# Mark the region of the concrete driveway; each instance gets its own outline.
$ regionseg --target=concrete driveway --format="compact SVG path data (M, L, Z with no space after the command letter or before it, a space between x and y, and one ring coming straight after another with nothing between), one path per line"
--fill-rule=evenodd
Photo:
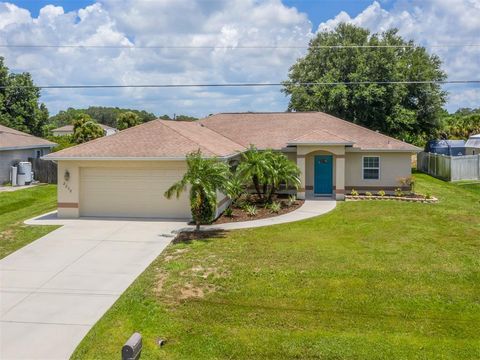
M66 221L64 226L56 230L10 255L0 261L0 359L67 359L92 326L108 309L126 289L163 250L173 238L172 231L186 226L185 222L84 220Z

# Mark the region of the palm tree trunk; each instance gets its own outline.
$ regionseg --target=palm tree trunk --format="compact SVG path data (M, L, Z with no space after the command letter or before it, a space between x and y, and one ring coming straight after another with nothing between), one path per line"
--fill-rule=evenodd
M272 183L271 187L268 197L268 202L271 202L273 195L275 191L276 190L274 185Z
M257 194L260 199L262 199L262 196L260 190L259 181L257 176L255 174L252 178L252 180L254 184L254 186L256 190Z

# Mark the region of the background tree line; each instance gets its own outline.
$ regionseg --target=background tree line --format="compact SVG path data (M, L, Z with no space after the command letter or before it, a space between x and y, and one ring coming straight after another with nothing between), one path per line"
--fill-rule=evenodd
M334 30L320 33L311 40L306 55L298 60L290 69L282 91L290 97L287 111L322 111L349 121L420 146L431 138L467 138L470 134L479 132L479 109L461 109L451 114L444 110L447 94L438 83L391 83L406 81L444 81L448 76L442 69L439 57L429 53L425 48L402 38L395 29L373 34L367 29L348 24L340 24ZM37 136L48 136L54 128L74 123L77 119L88 115L89 121L123 129L158 118L155 114L144 111L114 107L104 107L92 106L85 109L68 108L49 118L46 106L40 102L40 91L34 85L29 73L12 74L4 64L4 59L0 57L0 123ZM79 135L77 139L89 139L100 131L94 125L87 125L89 134ZM192 121L197 118L179 114L175 120ZM172 119L167 115L161 115L160 119ZM302 83L317 83L306 86ZM340 83L334 85L319 83Z

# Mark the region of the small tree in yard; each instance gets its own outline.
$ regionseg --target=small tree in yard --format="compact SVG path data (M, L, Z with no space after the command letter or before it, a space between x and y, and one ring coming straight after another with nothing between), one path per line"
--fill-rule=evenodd
M252 181L258 196L261 200L263 198L261 189L260 188L260 184L264 183L267 173L271 172L271 163L268 158L267 153L258 151L252 144L249 149L244 153L242 155L242 161L239 165L237 169L239 176L245 180Z
M117 122L117 127L119 130L123 130L140 124L141 120L139 116L136 113L129 111L123 113L118 117Z
M300 181L299 177L300 171L294 162L290 161L284 154L270 150L263 151L259 151L252 145L243 155L242 161L239 165L237 170L240 177L244 181L252 181L259 198L269 202L271 201L274 194L278 189L281 183L298 188Z
M226 180L230 174L228 165L214 158L203 158L200 150L192 153L187 156L187 170L182 179L174 184L163 194L169 199L175 195L178 198L190 185L190 203L193 219L196 225L196 231L199 231L201 223L212 222L216 207L216 202L217 190L222 190Z
M74 142L78 144L90 141L100 137L104 136L104 131L101 126L92 119L89 115L85 114L81 114L78 118L74 120L73 125L73 138Z
M232 174L226 181L223 188L224 193L228 196L231 201L234 206L239 199L245 192L245 184L242 178L238 174L238 172Z
M273 196L283 182L287 186L294 186L297 190L300 183L300 171L296 164L288 159L284 154L276 152L268 152L267 156L271 164L269 167L270 171L266 175L266 187L268 190L268 194L265 194L267 202L271 202Z

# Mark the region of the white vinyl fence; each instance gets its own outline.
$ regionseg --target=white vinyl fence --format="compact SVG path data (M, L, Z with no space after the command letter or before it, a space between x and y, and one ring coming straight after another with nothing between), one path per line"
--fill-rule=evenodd
M470 180L480 180L480 155L449 156L431 153L421 152L417 154L417 169L424 172L447 181Z

